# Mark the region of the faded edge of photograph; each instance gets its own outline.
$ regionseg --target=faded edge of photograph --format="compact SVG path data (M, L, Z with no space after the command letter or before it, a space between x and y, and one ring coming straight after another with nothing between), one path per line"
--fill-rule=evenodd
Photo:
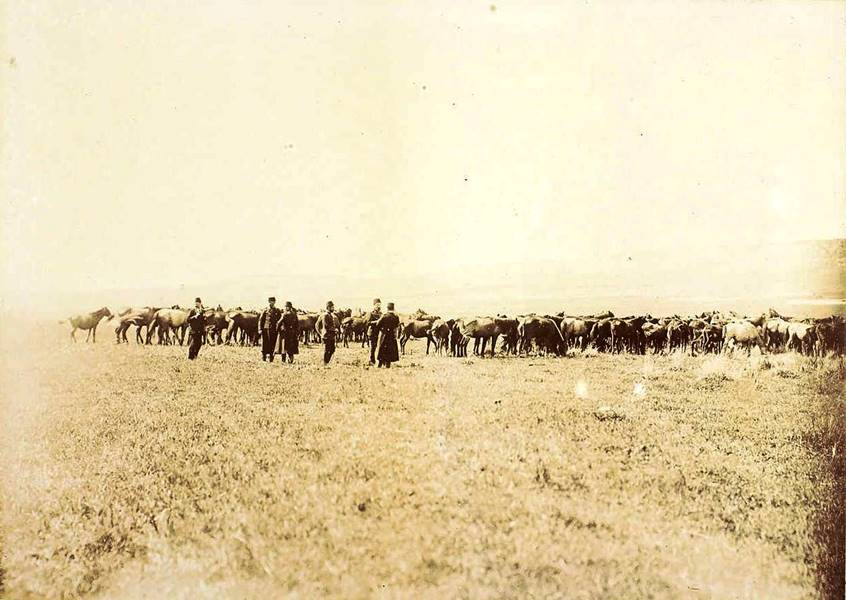
M844 598L846 511L846 2L504 2L426 3L268 2L139 3L35 0L2 4L0 287L0 597L16 598Z

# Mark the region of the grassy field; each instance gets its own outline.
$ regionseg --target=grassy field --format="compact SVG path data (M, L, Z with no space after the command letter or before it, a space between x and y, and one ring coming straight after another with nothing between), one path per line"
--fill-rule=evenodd
M187 362L184 347L116 346L104 330L97 345L70 344L65 329L52 323L12 346L4 341L2 461L2 579L6 597L145 597L158 598L314 596L358 597L809 598L836 593L837 527L843 523L836 477L842 473L843 362L812 361L791 354L766 358L596 356L478 360L426 356L420 344L391 371L367 369L365 350L340 348L330 368L323 368L317 347L307 348L293 367L259 362L259 349L204 347L197 363Z

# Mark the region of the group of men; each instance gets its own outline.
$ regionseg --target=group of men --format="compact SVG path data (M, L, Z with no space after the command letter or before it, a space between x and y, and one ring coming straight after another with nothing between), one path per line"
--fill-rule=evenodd
M295 355L299 353L298 345L299 331L299 318L290 301L286 301L284 312L279 310L275 305L276 298L271 296L268 300L269 306L259 315L258 327L261 334L261 345L262 359L272 363L276 352L278 335L281 331L281 338L278 343L282 362L293 363Z
M268 300L268 307L263 310L259 317L258 326L261 336L261 352L263 361L273 362L278 346L283 362L293 363L295 355L299 353L299 319L291 301L286 302L284 312L275 306L276 298L271 296ZM385 314L381 310L381 300L377 298L373 300L373 308L369 315L370 357L370 364L380 367L390 368L390 364L399 360L397 333L400 323L399 318L394 311L394 304L389 302ZM321 317L322 337L324 344L323 365L328 365L335 351L336 341L340 328L340 321L334 310L333 301L327 301L326 310ZM189 312L188 321L191 332L188 356L190 361L197 358L202 342L206 323L201 298L195 298L195 307Z

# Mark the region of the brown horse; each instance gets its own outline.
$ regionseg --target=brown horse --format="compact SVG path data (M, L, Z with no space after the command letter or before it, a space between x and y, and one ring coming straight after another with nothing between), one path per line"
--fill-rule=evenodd
M113 315L106 306L96 311L86 314L73 316L68 319L72 327L71 337L74 342L76 341L75 332L79 329L88 331L86 342L92 339L92 343L96 343L96 329L99 323L104 317L108 320L112 319Z
M205 309L204 313L206 325L205 330L206 343L210 343L214 342L217 345L223 344L223 332L227 331L228 325L227 318L227 314L219 304L216 309Z
M180 345L184 344L185 332L188 327L188 320L189 310L181 309L176 305L169 309L160 309L154 315L148 327L146 342L150 345L153 334L158 329L158 344L170 344L170 331L173 330L175 339Z
M349 316L341 320L341 328L342 342L344 347L348 347L351 339L354 341L360 341L362 347L364 347L367 340L366 334L369 324L369 320L368 316Z
M308 345L310 341L320 343L319 335L316 328L317 319L319 315L315 313L298 313L299 329L301 340L304 344Z
M406 343L412 338L428 338L431 326L435 319L431 319L427 318L419 320L413 320L402 324L399 339L402 354L405 354ZM427 354L429 344L427 342Z
M228 312L226 317L228 324L226 332L225 343L228 345L239 342L239 333L241 336L240 341L242 345L257 345L259 338L258 322L259 318L259 314L255 311L233 310Z
M143 327L149 328L154 319L156 312L161 309L158 307L145 307L143 308L131 308L125 310L118 314L119 320L115 330L117 343L128 343L126 332L130 326L136 326L136 343L143 344L145 340L142 336L141 331Z

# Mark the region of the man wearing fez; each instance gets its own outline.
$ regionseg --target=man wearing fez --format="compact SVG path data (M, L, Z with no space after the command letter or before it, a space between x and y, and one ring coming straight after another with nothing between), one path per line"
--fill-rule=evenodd
M205 322L204 309L202 305L201 298L197 297L195 300L195 307L189 312L188 319L188 324L190 328L190 341L188 355L188 360L194 360L198 355L201 346L203 342L203 338L205 331Z
M298 354L299 318L290 301L286 301L285 305L285 309L279 323L280 334L280 351L283 363L287 359L289 363L293 363L294 359L294 355Z
M387 305L387 312L379 318L374 329L378 334L378 367L390 368L390 364L399 360L399 351L397 342L396 331L400 323L399 318L394 311L394 303L389 302Z
M381 309L381 301L378 297L373 300L373 309L369 315L368 331L370 346L370 364L372 365L376 364L376 356L378 332L376 329L376 324L382 316Z
M275 353L278 325L282 315L281 311L275 305L275 296L268 298L269 306L259 315L258 327L261 334L262 352L262 361L267 360L273 362Z
M323 339L325 347L324 356L324 365L328 365L334 353L335 349L336 335L339 323L337 317L334 313L334 305L332 301L328 301L326 305L326 311L323 316Z

